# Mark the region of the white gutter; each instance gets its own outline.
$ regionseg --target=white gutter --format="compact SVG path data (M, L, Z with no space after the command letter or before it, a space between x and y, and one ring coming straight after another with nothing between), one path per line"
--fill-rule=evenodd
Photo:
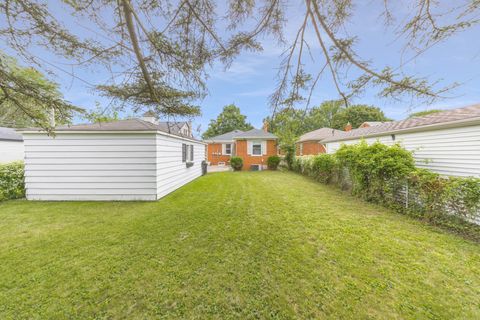
M458 120L455 121L439 123L420 126L395 130L391 130L362 135L346 137L342 137L337 139L333 138L329 138L324 140L319 141L326 143L352 140L356 140L364 138L384 136L389 134L406 133L414 132L429 131L440 129L458 127L463 127L475 125L480 123L480 116L475 118Z
M161 131L156 130L134 131L136 130L128 131L129 130L116 131L96 130L98 131L91 130L85 131L87 130L59 130L54 132L54 134L131 134L129 133L136 134L144 134L153 133L169 137L186 141L193 142L205 145L208 144L203 141L189 138L171 134ZM28 131L16 130L24 134L47 134L45 131L39 130L38 131L34 130L26 130Z

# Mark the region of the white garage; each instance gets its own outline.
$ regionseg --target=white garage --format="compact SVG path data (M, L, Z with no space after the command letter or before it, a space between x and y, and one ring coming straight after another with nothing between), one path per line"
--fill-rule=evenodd
M25 175L26 197L30 200L156 200L202 175L202 163L205 159L205 143L192 138L190 134L184 135L178 133L167 132L158 122L139 119L130 119L104 123L77 125L56 128L54 138L36 129L26 129L22 131L25 148Z

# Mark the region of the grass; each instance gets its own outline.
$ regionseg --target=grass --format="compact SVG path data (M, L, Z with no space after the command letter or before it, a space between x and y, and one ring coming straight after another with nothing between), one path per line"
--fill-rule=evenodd
M278 319L301 318L413 318L480 319L480 246L474 243L409 218L363 202L296 174L276 172L230 172L211 174L201 178L157 202L142 203L44 202L10 201L0 205L0 318L187 318L246 319L269 318Z

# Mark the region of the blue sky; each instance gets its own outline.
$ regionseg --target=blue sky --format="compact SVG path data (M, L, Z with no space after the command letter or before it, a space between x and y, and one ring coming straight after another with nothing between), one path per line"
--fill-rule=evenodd
M480 102L480 47L477 42L480 37L480 28L476 27L452 37L436 46L404 66L402 70L406 73L421 76L427 76L430 80L443 79L440 84L447 85L456 81L463 84L449 94L450 98L439 101L430 106L406 99L402 101L395 101L376 98L376 88L369 88L364 95L355 99L353 103L371 104L379 107L392 119L402 119L412 111L419 111L432 108L452 108ZM282 59L281 54L284 49L279 44L268 39L261 39L265 50L261 52L241 54L226 71L220 63L208 68L209 78L207 82L209 92L206 98L197 102L202 108L202 116L194 119L194 127L201 126L202 131L206 130L209 120L216 117L224 105L235 103L247 117L248 121L257 127L261 127L262 119L271 113L268 103L268 98L275 88L277 71ZM357 52L363 59L373 61L373 66L380 69L387 65L397 67L403 59L407 60L414 53L408 52L402 56L402 40L396 41L391 29L386 30L378 16L382 3L370 1L359 1L351 23L346 26L349 34L358 36ZM89 109L93 108L97 101L103 105L108 101L86 87L84 83L60 71L54 80L61 84L61 90L66 99L77 105ZM287 40L292 40L303 18L302 6L294 4L289 7L285 32ZM325 100L338 99L338 95L327 75L319 84L313 95L312 104L317 104ZM307 62L306 70L313 73L323 64L320 49L312 33L308 31L306 38L311 40L313 61ZM108 75L99 69L83 70L71 69L78 75L92 83L105 79ZM400 6L393 10L408 12L411 8ZM43 56L46 60L55 63L54 57ZM67 20L68 25L74 23ZM83 27L78 27L80 33Z

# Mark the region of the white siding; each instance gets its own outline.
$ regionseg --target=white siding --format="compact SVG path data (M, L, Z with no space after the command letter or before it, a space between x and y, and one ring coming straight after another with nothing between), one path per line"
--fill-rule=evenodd
M395 141L392 140L391 133L384 136L364 139L368 144L378 141L388 145L398 142L409 151L413 151L417 166L431 170L444 175L480 177L480 125L475 126L461 127L410 133L395 134ZM327 143L327 153L333 153L340 147L342 143L349 144L359 143L359 139Z
M112 134L81 134L59 133L53 138L43 134L24 133L25 151L25 175L27 199L32 200L156 200L156 142L154 133Z
M173 191L202 175L201 162L205 160L205 145L197 142L183 140L158 134L157 135L157 148L156 152L157 158L157 167L156 171L157 179L157 198L160 198ZM194 166L187 168L185 162L182 162L182 143L189 145L194 145Z
M23 160L24 158L24 146L22 141L4 140L0 140L0 163L7 163L9 162Z
M25 145L25 178L27 199L32 200L156 200L202 175L201 163L205 158L205 145L194 141L152 133L122 133L118 134L106 133L57 133L55 138L39 133L24 133ZM182 159L182 143L194 146L194 165L188 169Z

